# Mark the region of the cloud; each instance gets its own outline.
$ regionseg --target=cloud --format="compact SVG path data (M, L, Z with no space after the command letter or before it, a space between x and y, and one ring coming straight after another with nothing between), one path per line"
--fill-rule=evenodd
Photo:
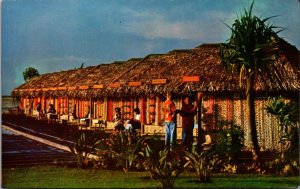
M63 70L67 70L76 68L80 67L82 63L84 63L84 67L100 64L99 61L99 59L97 59L82 57L70 54L69 54L62 56L58 57L46 58L39 59L37 63L37 61L33 61L35 62L34 64L38 69L41 73L47 73L52 71Z
M132 57L141 57L153 53L163 53L176 48L192 48L202 43L223 42L230 37L231 30L224 24L231 26L234 21L252 2L247 0L235 0L221 1L215 0L187 1L144 1L128 0L124 1L94 0L88 1L80 0L76 1L72 0L47 0L41 1L30 0L26 1L5 1L3 7L2 38L2 89L7 93L14 87L23 82L22 73L26 67L32 66L38 69L41 73L45 73L71 69L78 67L84 62L84 66L97 65L101 63L108 63L117 60L125 60ZM272 20L276 26L281 26L287 29L279 34L293 45L300 46L299 30L300 26L298 17L299 10L298 1L268 0L264 1L255 1L253 12L258 16L266 17L276 15L281 15Z
M188 20L170 18L167 12L140 11L130 10L126 10L126 15L131 19L127 21L125 19L122 32L141 36L147 39L157 39L162 38L166 39L189 40L199 40L197 41L208 39L213 40L211 39L218 38L214 41L222 39L217 36L222 36L227 28L224 23L228 23L235 15L234 13L220 12L203 12L194 19L192 17Z

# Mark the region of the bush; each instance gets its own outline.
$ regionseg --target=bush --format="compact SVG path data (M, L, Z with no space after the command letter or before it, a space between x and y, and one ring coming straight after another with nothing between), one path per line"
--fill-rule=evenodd
M273 173L285 176L297 176L299 173L300 169L299 162L296 160L291 160L279 158L272 161L268 162L267 161L268 169L269 167L271 173Z
M152 178L156 178L160 180L161 183L163 188L173 188L174 183L176 179L184 170L184 163L183 152L179 150L171 151L167 149L160 150L157 155L157 152L153 151L149 145L147 145L146 150L145 157L147 164L148 171L150 172Z
M280 142L282 146L282 156L283 162L284 160L289 158L293 154L299 155L299 140L298 136L299 122L299 107L296 103L292 101L290 102L286 102L284 98L281 96L278 97L268 98L269 102L267 106L266 104L265 110L268 112L267 113L272 115L275 116L278 122L280 130Z
M193 149L192 152L187 151L186 150L185 155L187 159L187 163L183 166L186 167L191 166L196 170L198 177L198 181L201 182L209 182L212 175L212 171L217 160L217 158L214 150L213 149L201 151L199 151L195 149Z
M99 150L105 153L101 155L106 155L106 157L112 159L113 162L116 163L116 167L120 166L123 170L125 172L127 172L131 170L136 167L137 167L139 159L141 159L141 155L140 154L145 138L146 137L139 136L134 133L128 132L121 132L115 131L109 138L101 140L101 142L98 146L98 150Z
M69 149L70 149L72 154L76 156L77 160L77 166L80 168L86 168L88 165L90 159L92 158L88 157L94 152L96 147L100 141L99 137L97 136L100 136L95 133L95 134L88 135L83 132L82 133L78 133L76 136L76 141L74 145L68 145Z
M238 156L244 146L244 140L245 142L244 136L244 132L242 128L234 123L235 122L228 122L222 121L220 125L220 127L217 133L217 138L216 151L220 157L222 159L226 161L232 162L236 162Z

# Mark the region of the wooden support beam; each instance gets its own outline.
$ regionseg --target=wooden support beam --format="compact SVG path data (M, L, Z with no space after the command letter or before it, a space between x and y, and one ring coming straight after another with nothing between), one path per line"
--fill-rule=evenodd
M99 84L97 85L93 85L93 87L91 88L96 89L100 89L104 88L103 84Z
M134 82L129 82L129 86L141 86L142 84L142 82L136 81Z
M68 87L68 90L74 90L78 88L75 86L73 87Z
M182 82L199 82L200 80L200 76L183 76L182 78Z
M117 88L121 86L120 82L113 82L115 83L111 83L110 82L109 87L113 88Z
M166 84L167 83L167 79L153 79L151 83L154 84Z
M79 86L80 91L81 90L85 90L89 89L89 86Z
M59 87L56 89L61 90L66 90L68 88L66 87Z

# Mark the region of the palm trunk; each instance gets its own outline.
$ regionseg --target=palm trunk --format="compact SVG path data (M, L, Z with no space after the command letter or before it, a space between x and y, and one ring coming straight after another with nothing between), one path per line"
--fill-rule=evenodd
M251 149L253 154L253 158L256 159L258 158L259 148L257 137L256 125L255 114L254 92L253 87L254 89L254 75L252 74L247 80L247 87L246 91L248 110L248 124L249 122L248 131L248 136L247 141Z

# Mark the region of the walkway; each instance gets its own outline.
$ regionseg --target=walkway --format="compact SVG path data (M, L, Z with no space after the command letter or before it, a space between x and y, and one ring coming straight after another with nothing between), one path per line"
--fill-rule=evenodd
M6 127L2 125L2 168L10 168L23 166L44 165L53 165L75 163L76 161L75 157L69 152L61 149L44 144L35 140L30 139L17 133L7 129L5 129Z

